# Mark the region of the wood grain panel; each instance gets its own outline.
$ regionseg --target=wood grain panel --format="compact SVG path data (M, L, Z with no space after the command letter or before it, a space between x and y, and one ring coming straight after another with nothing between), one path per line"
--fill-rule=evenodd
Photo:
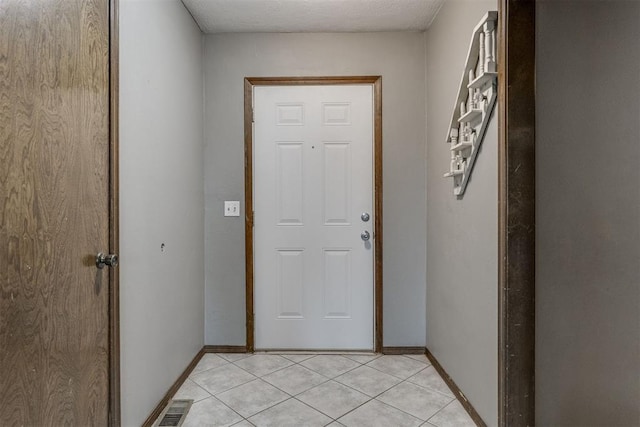
M105 0L3 0L0 4L0 225L0 404L3 414L2 425L104 425L108 423L109 343L108 304L108 270L98 271L93 261L97 252L109 248L109 2Z

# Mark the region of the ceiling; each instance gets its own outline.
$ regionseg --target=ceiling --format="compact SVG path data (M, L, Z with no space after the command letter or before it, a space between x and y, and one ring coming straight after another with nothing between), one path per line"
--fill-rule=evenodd
M424 31L431 23L444 0L182 0L204 33L263 32L367 32L390 31Z

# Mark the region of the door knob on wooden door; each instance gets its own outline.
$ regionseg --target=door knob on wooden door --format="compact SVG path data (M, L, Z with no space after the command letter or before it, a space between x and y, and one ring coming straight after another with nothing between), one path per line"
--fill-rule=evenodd
M370 238L370 233L366 230L361 233L361 239L364 241L368 241Z
M105 265L112 267L114 267L118 265L118 255L116 254L110 254L98 253L96 257L96 265L98 269L101 269L105 267Z

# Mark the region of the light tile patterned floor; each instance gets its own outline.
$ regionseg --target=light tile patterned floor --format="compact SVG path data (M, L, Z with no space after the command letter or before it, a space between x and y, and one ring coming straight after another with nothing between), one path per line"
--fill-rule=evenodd
M206 354L173 399L193 399L194 403L184 423L184 427L216 426L301 427L329 426L336 427L401 427L405 426L444 427L474 427L473 422L425 356L421 355L397 355L332 354L256 354Z

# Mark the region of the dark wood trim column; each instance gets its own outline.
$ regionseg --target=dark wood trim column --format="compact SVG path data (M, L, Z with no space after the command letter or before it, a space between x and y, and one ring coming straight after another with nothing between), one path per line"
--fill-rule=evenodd
M500 426L535 426L535 358L535 135L535 0L500 0L499 11L499 168L499 330L498 338L499 378L498 418Z

